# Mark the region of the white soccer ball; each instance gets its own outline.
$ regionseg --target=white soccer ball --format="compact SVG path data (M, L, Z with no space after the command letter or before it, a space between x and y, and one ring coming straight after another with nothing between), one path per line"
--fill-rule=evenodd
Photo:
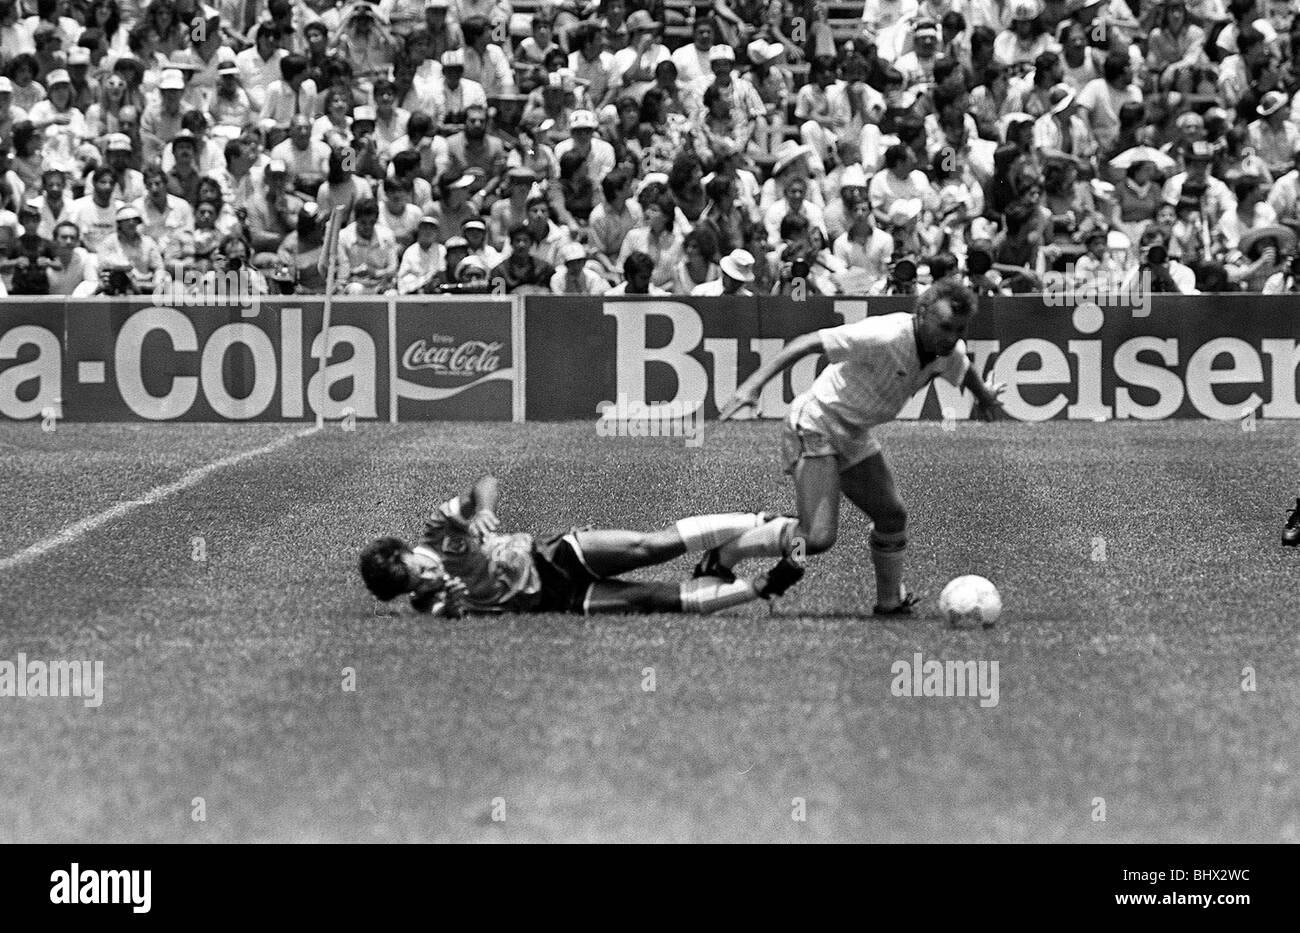
M1002 599L995 585L985 577L974 575L966 575L955 578L946 585L939 597L939 607L952 627L979 625L987 628L993 627L1000 615L1002 606Z

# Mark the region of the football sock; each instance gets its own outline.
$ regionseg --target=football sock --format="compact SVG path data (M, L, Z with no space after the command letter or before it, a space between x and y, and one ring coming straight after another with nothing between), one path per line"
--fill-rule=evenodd
M798 524L794 518L780 517L767 522L748 531L721 546L719 550L719 561L724 567L734 568L739 561L750 558L783 556L790 547L790 543Z
M750 581L738 580L728 583L716 578L704 577L680 583L680 597L682 612L703 614L753 601L758 598L757 590Z
M902 576L907 543L906 531L891 533L882 533L873 528L870 539L872 559L875 570L877 593L877 604L883 608L890 608L898 604L902 598Z
M745 532L758 526L762 520L759 515L752 513L726 513L719 514L692 516L676 521L676 529L685 544L687 552L707 550L728 542Z

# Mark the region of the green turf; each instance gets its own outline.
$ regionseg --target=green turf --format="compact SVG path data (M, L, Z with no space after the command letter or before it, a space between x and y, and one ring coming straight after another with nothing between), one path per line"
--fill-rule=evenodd
M416 533L421 513L487 468L502 477L504 524L538 532L584 523L650 528L695 511L791 507L791 490L776 465L774 424L708 425L704 445L597 437L593 425L362 425L355 433L333 428L227 470L0 577L0 656L97 658L106 662L106 702L94 711L73 700L0 700L0 841L632 840L1300 841L1300 655L1295 628L1299 554L1278 547L1280 524L1298 481L1295 425L1182 424L898 425L879 431L912 512L911 582L934 597L948 577L976 571L998 582L1008 608L993 631L951 632L935 617L881 625L862 614L874 599L864 519L847 511L839 543L773 612L761 605L710 617L583 618L542 616L431 622L375 605L355 578L355 551L376 533ZM0 557L203 463L295 430L290 426L62 426L51 436L30 425L0 425ZM975 699L893 698L889 665L918 651L933 659L999 661L1001 704L983 710ZM685 558L644 577L681 578L691 565ZM1256 668L1259 691L1241 692L1241 669ZM357 669L358 692L340 690L343 667ZM191 798L206 798L207 822L190 820ZM205 538L208 562L191 560L193 536ZM1091 820L1093 797L1106 798L1107 822ZM791 820L793 797L806 799L807 821ZM655 668L656 692L640 689L645 667ZM495 797L507 803L504 823L489 818ZM1093 561L1095 538L1105 538L1106 561Z

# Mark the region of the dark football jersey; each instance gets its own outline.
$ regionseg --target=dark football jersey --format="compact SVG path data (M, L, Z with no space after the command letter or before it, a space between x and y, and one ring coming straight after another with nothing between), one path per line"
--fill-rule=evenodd
M431 549L441 557L448 575L459 578L467 588L465 606L471 612L502 612L525 608L540 591L541 581L533 559L533 538L527 533L505 534L491 533L480 539L469 531L467 519L463 515L464 502L460 496L442 504L426 522L420 545Z

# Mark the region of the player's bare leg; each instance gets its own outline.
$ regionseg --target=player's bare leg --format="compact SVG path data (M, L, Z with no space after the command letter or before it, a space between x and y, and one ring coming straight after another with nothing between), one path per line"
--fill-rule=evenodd
M765 518L755 513L724 513L689 517L679 521L671 528L650 532L607 529L578 531L576 535L586 567L596 576L611 577L632 570L662 563L690 552L710 549L730 541L739 535L762 524Z
M602 580L592 584L584 604L586 614L643 613L663 612L704 614L757 600L759 594L753 583L743 580L726 581L713 578L699 578L678 583L656 582L645 583L619 580Z
M893 475L882 453L876 453L844 471L841 478L844 495L864 512L873 522L870 543L876 579L878 613L905 612L915 599L904 591L902 580L907 540L907 509L897 491Z

